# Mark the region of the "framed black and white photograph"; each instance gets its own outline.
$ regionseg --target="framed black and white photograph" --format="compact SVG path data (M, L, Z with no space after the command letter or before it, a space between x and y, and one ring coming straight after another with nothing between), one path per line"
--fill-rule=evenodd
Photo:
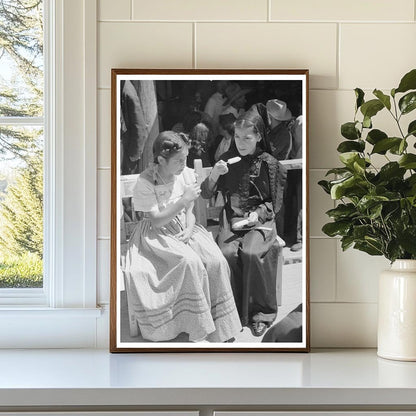
M144 352L309 351L309 306L308 181L308 70L176 70L112 69L112 119L111 298L110 352Z

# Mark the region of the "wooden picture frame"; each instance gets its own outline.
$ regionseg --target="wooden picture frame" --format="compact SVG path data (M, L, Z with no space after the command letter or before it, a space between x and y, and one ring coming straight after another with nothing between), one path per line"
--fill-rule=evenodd
M110 352L308 352L310 348L308 162L308 70L194 70L112 69L111 93L112 168L111 173L111 261ZM218 165L226 166L219 176L219 168L211 169L219 158ZM173 224L184 229L183 234L171 230ZM174 168L185 160L189 167ZM193 226L192 211L198 225ZM192 178L188 183L188 171Z

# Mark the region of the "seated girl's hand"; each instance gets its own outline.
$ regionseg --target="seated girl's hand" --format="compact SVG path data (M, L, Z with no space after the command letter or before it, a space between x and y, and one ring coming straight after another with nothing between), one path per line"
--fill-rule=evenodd
M187 227L182 231L177 234L176 233L176 238L180 241L184 242L185 244L188 243L192 235L193 231L193 227Z
M220 176L224 175L224 174L228 173L228 167L226 162L222 160L219 160L214 166L212 169L210 174L210 178L216 182Z
M185 186L185 189L182 197L187 204L190 203L196 199L197 199L201 192L200 186L196 183L193 184Z
M257 212L253 211L255 212L251 212L248 217L248 225L250 226L255 224L259 221L259 217Z
M236 231L241 230L246 227L248 226L248 219L246 218L244 219L237 217L231 219L231 226L232 230Z

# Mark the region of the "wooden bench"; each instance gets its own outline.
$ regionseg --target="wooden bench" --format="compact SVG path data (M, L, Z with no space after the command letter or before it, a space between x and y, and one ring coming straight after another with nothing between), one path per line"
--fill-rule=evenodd
M127 309L129 320L129 325L130 335L134 337L139 335L138 327L135 316L129 306L133 304L130 300L130 282L125 272L126 257L129 239L133 231L139 220L137 216L134 208L133 193L133 189L139 175L135 174L133 175L125 175L120 177L120 197L121 201L120 226L120 266L123 277L119 283L120 287L120 292L124 290L126 291L127 299Z
M129 299L131 293L129 280L124 272L128 241L134 228L137 224L139 219L134 208L133 193L133 189L138 177L138 173L134 175L125 175L120 177L120 197L121 201L120 224L120 265L123 278L120 282L120 290L126 290L130 334L133 338L139 334L136 318L128 306L132 304ZM206 227L209 219L218 219L221 211L223 207L217 203L219 202L214 198L207 200L200 197L195 201L194 210L197 222ZM277 305L281 307L282 301L282 276L284 260L283 255L284 240L280 237L276 235L276 239L279 249L277 267L276 285ZM197 175L197 182L200 184L209 174L212 168L210 167L202 168L202 160L196 159L194 162L194 168ZM281 161L288 169L302 169L302 159Z

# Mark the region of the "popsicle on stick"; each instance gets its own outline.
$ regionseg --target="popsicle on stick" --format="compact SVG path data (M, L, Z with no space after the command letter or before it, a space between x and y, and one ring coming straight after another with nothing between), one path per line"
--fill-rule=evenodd
M226 163L231 165L232 164L239 162L241 159L241 157L238 156L228 159Z

